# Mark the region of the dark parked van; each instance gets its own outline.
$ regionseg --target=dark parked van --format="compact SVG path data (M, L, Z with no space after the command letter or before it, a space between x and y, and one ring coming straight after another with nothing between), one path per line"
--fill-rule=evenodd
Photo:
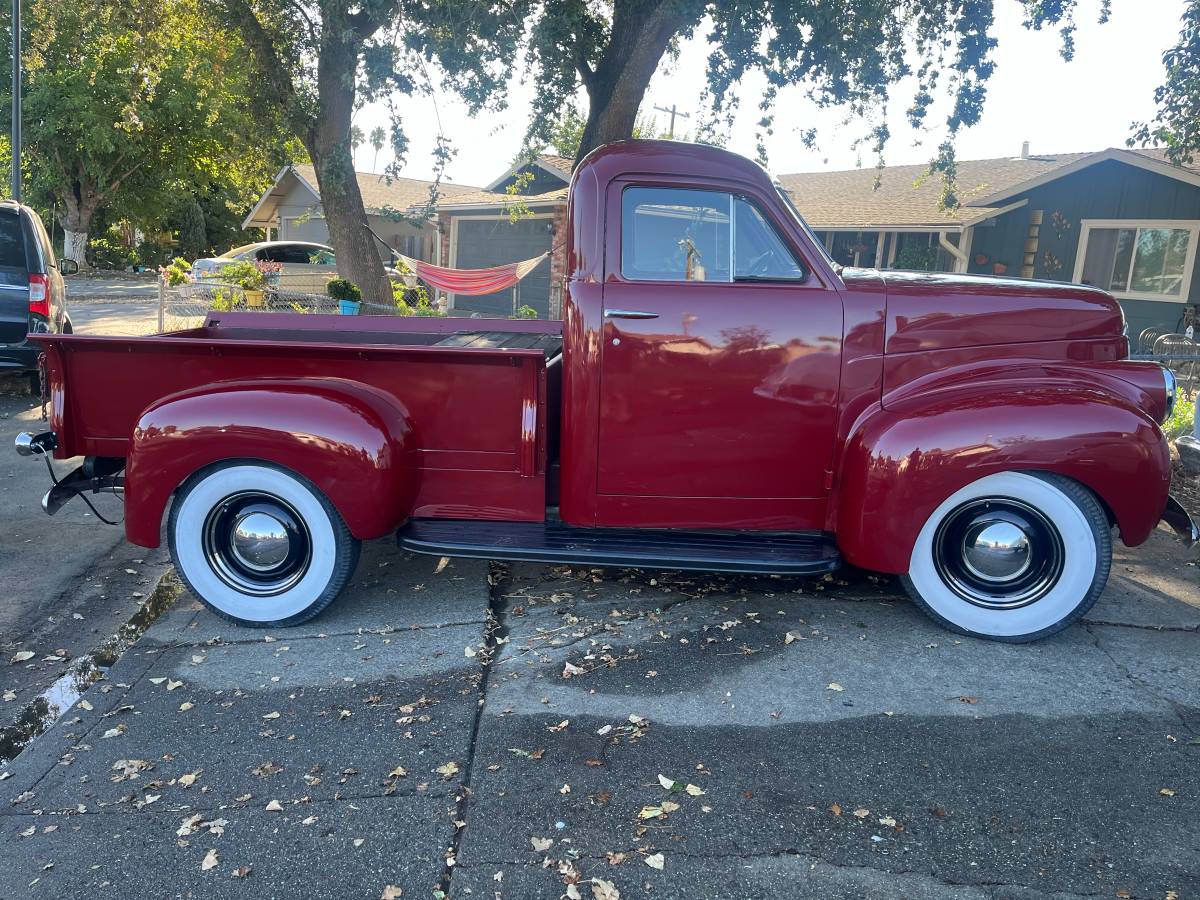
M65 305L66 290L63 277L78 271L78 264L73 260L57 261L48 235L38 214L31 208L10 200L0 201L0 371L35 373L40 348L26 340L29 333L71 333L72 329Z

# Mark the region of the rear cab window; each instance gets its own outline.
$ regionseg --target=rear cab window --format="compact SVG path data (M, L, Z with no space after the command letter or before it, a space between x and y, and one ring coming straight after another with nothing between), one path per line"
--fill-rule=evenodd
M622 194L621 268L624 279L643 281L706 281L710 282L779 281L804 281L806 270L758 207L748 198L727 192L668 187L626 187Z

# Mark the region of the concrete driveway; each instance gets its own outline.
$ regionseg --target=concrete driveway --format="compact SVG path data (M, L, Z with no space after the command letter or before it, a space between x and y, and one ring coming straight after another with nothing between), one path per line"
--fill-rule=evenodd
M269 633L232 627L184 596L53 727L9 767L0 783L0 839L7 848L0 897L188 896L227 897L481 897L878 898L1193 897L1200 893L1200 643L1200 602L1193 559L1161 532L1143 552L1122 551L1108 590L1085 624L1036 645L1011 646L960 638L939 629L898 596L892 581L854 573L838 580L742 579L452 562L405 556L384 540L368 546L348 594L314 623Z

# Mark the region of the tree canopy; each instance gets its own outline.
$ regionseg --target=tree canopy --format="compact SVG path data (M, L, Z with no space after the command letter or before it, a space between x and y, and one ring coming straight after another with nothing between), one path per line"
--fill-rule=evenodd
M160 223L187 198L216 186L237 192L260 189L267 170L279 165L285 138L269 111L258 110L249 100L254 93L244 47L236 34L218 27L199 0L82 0L69 4L45 0L28 3L24 133L30 198L61 207L67 239L65 255L83 262L87 235L97 211L108 207L139 223Z
M1149 122L1135 124L1130 143L1165 147L1169 158L1177 164L1190 164L1200 151L1200 0L1189 0L1182 18L1182 26L1179 41L1162 55L1167 79L1155 92L1156 114Z
M402 0L365 0L355 5L329 0L299 3L288 0L217 0L231 26L239 28L251 48L263 95L281 110L290 128L303 142L315 166L326 221L342 275L357 283L368 302L391 303L391 291L374 240L367 228L365 209L354 172L352 115L363 102L381 101L391 110L388 134L394 158L387 171L395 175L402 168L409 143L396 104L398 99L431 90L434 80L464 97L473 111L500 107L525 25L526 0L492 0L417 2ZM439 135L436 152L442 168L453 152Z
M986 96L986 85L994 70L993 0L615 0L599 3L583 0L545 0L539 4L526 56L538 87L528 139L533 145L549 143L565 107L582 87L590 104L577 159L604 142L630 137L649 81L663 58L677 52L678 42L702 31L710 46L706 89L710 131L730 121L737 104L734 89L747 73L762 72L769 85L760 103L759 148L774 126L775 102L781 89L797 85L817 107L839 107L863 127L862 139L880 156L890 136L883 112L903 78L914 77L916 88L906 108L908 121L920 128L939 95L950 101L945 123L947 136L930 168L954 182L954 135L978 121ZM1073 55L1077 0L1007 0L1020 5L1027 28L1059 27L1064 58ZM1109 0L1099 0L1099 18L1106 20ZM800 134L809 145L817 136L810 130Z

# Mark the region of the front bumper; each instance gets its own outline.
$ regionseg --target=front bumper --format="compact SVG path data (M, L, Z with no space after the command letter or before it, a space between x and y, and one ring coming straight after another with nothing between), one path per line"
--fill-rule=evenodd
M1161 520L1170 526L1187 545L1191 546L1200 541L1200 530L1186 509L1173 497L1168 497L1166 508L1162 515Z

